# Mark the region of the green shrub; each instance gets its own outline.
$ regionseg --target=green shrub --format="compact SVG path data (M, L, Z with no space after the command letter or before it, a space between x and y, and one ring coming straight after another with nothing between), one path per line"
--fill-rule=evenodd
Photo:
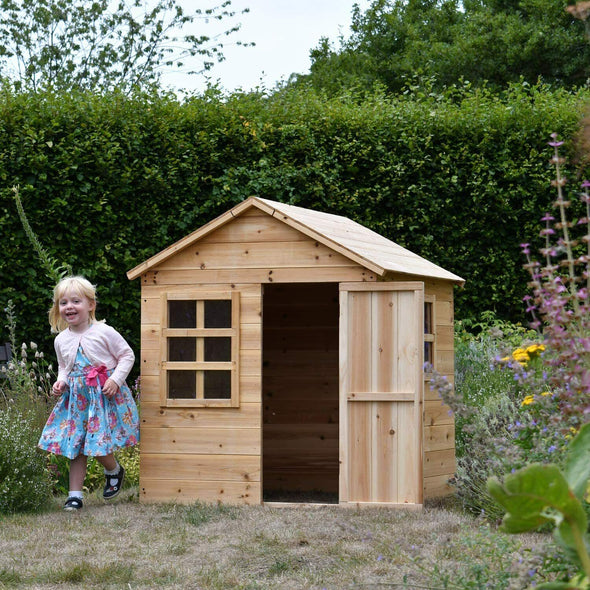
M5 514L40 511L49 505L52 495L52 488L49 476L45 466L45 458L43 453L36 447L40 433L35 426L30 414L13 407L0 408L0 513Z
M503 514L503 509L490 497L486 486L488 478L492 475L500 476L506 472L522 467L531 456L533 443L539 441L535 424L535 416L524 402L529 391L524 383L518 379L513 366L503 360L514 350L539 347L534 343L539 337L536 332L500 319L488 311L476 321L457 322L455 338L455 381L454 390L443 380L436 378L433 384L453 410L455 416L457 465L455 481L458 496L464 508L474 514L483 514L492 520L498 520ZM535 450L537 456L545 452L545 459L549 460L546 450L551 446L547 443Z

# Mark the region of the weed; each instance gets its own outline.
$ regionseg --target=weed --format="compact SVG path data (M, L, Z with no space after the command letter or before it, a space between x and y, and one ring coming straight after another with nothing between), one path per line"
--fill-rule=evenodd
M44 579L44 583L51 584L64 584L92 586L98 584L103 585L106 583L118 587L128 584L135 579L134 574L134 565L130 564L114 563L108 563L104 565L98 565L87 562L79 562L69 564L58 569L49 571Z
M14 569L9 570L7 569L0 569L0 587L15 587L19 585L23 582L22 576L15 572Z
M196 502L194 503L182 508L181 512L184 520L189 524L193 526L200 526L213 520L217 520L222 517L235 518L237 513L234 507L222 504L213 504L201 502Z

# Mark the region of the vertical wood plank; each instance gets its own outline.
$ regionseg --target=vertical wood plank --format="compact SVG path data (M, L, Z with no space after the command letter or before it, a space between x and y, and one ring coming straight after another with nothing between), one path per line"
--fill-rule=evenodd
M350 496L354 501L371 501L371 464L372 448L371 425L371 402L356 402L349 405L349 433L350 437L349 458L351 471L349 480Z
M398 386L400 391L410 391L415 388L416 374L416 367L418 352L417 348L418 344L422 345L422 334L419 341L416 340L416 306L414 303L414 292L402 292L397 294L398 303L397 310L397 325L396 336L398 344L397 357L396 361L398 378Z
M231 403L232 407L238 407L240 402L240 392L239 388L240 376L240 362L241 336L242 332L241 325L241 304L239 292L233 292L231 296L232 314L231 324L234 331L231 341L231 357L233 360L233 368L231 374ZM258 295L259 302L261 298L261 291ZM262 432L261 439L262 441Z
M372 357L371 352L371 326L372 322L371 293L358 292L349 294L351 310L350 333L351 342L354 342L354 353L349 355L350 371L350 391L355 392L362 392L371 391Z
M340 316L339 321L339 439L339 462L340 466L339 481L339 502L348 502L350 495L349 485L350 475L349 441L348 412L348 394L350 390L350 363L349 354L351 338L349 316L350 312L349 305L349 291L341 291L339 295Z
M386 402L374 402L375 416L373 427L373 474L372 499L376 502L398 502L397 482L399 477L397 456L398 452L398 405Z
M166 293L163 293L160 298L160 323L159 327L160 339L160 359L168 359L168 353L167 348L168 344L167 339L161 336L161 330L168 326L168 305ZM160 402L162 406L166 405L167 394L168 390L167 377L167 372L163 370L159 370L160 394Z
M396 329L395 312L395 302L396 294L388 292L376 292L371 294L372 306L372 340L371 347L373 355L372 364L372 376L371 391L384 392L394 391L394 383L395 365L392 361L395 357L396 352L395 333Z
M398 460L397 499L398 503L418 503L417 498L422 485L421 481L418 486L418 464L419 457L417 451L417 438L422 433L416 433L414 426L414 411L413 404L397 404L399 415L398 442L397 456Z

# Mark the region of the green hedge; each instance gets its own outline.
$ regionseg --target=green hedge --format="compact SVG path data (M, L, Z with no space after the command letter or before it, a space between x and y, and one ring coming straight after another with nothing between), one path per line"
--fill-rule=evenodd
M20 336L50 350L51 342L46 317L51 288L28 242L16 213L11 187L18 184L31 225L51 255L99 285L99 314L120 330L137 350L139 342L139 281L128 282L126 271L249 196L254 195L346 215L467 279L466 287L457 293L457 317L474 316L484 310L495 309L501 318L524 319L521 300L527 287L518 243L537 239L540 218L552 200L549 135L554 130L567 139L574 134L585 95L523 85L515 88L503 100L483 92L460 91L454 96L415 96L325 99L307 90L287 91L271 96L248 94L220 97L213 92L181 103L169 97L14 95L0 92L0 233L3 251L0 260L0 306L13 298L19 317Z

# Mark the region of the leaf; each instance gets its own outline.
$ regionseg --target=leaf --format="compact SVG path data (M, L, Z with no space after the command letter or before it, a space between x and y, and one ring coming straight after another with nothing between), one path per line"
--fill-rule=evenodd
M590 422L583 425L574 439L570 443L564 471L566 479L577 498L581 500L587 496L590 477Z
M547 582L536 586L536 590L588 590L590 587L590 580L582 574L578 575L567 582Z
M548 522L554 522L559 530L558 540L569 548L576 548L573 531L574 526L581 535L586 531L587 519L581 503L571 490L565 477L556 465L533 464L505 477L504 487L495 477L488 480L488 491L507 512L503 520L503 529L510 533L517 533L531 531Z

